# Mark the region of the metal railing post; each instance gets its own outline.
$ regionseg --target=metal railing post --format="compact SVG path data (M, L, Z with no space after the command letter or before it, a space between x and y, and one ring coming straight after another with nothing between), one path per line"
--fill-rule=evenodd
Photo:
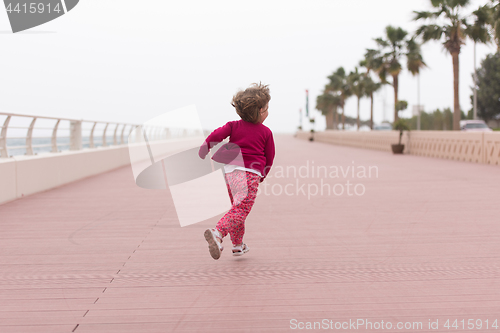
M155 129L154 127L151 127L148 135L148 139L152 141L154 141L154 137Z
M60 119L58 119L54 127L52 134L51 140L52 148L51 152L56 152L58 151L57 142L57 134L58 128L60 121Z
M130 141L131 135L135 127L133 126L132 125L129 131L128 138L128 143L130 143Z
M11 116L7 116L2 127L2 129L0 135L0 157L3 158L8 158L7 141L7 132L9 121L10 123Z
M156 126L153 130L154 132L153 137L155 142L158 138L157 137L158 133L158 129Z
M70 150L80 150L83 148L82 141L82 121L71 121L70 124Z
M106 132L109 125L109 123L106 123L106 125L103 132L102 141L102 146L105 147L107 146L106 139Z
M97 124L97 122L94 122L94 124L92 128L90 133L89 144L89 148L95 148L94 141L94 131Z
M120 144L124 144L124 133L126 126L126 124L123 124L123 127L121 133L121 137Z
M34 117L28 129L26 140L26 155L34 155L32 144L32 134L35 122L36 122L37 118L35 117Z
M2 127L0 125L0 158L9 158L9 151L25 149L25 155L35 155L34 149L54 153L66 149L60 149L61 146L68 146L70 150L79 150L83 149L83 123L92 123L88 142L89 148L96 148L95 135L97 124L105 124L102 136L102 146L107 146L123 144L127 144L126 139L131 138L137 142L144 142L144 136L147 135L153 140L157 140L162 134L162 129L154 126L146 126L115 122L109 123L96 121L49 117L6 113L0 112L0 116L5 116ZM27 130L24 137L25 145L20 145L15 141L11 143L7 137L8 131L12 129L17 130ZM32 120L29 126L13 126L10 122L13 117L21 117ZM69 131L69 136L65 136L61 137L59 132L61 122L69 121L69 128L60 128ZM52 130L52 136L37 136L33 133L36 124L38 130ZM44 126L36 121L39 119L49 119L55 122L53 126ZM107 137L108 131L110 124L115 125L112 142ZM134 130L137 130L136 137L132 136ZM23 139L23 137L14 137L11 139L19 139ZM59 142L58 140L64 139L64 142ZM42 142L38 142L37 139L42 139ZM88 143L85 139L85 147ZM125 137L128 132L129 137ZM51 142L47 142L50 137Z
M114 132L113 141L113 145L117 145L118 144L117 141L117 132L119 125L117 122Z
M144 142L143 127L142 125L136 127L135 136L135 143Z

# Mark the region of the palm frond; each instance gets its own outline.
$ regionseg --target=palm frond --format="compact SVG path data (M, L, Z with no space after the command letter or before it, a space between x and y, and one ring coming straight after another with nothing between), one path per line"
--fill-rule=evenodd
M365 96L369 97L370 96L381 88L382 84L383 83L377 82L375 82L371 77L367 76L362 80L364 80L363 85L364 85L365 95Z
M386 27L386 35L388 39L389 42L393 45L397 45L402 41L403 41L408 34L408 32L399 27L397 28L394 27L390 25Z
M474 12L472 16L475 16L475 20L474 24L470 25L465 25L464 34L468 37L472 39L473 41L482 43L486 44L490 42L492 38L492 36L488 28L488 24L490 17L489 13L489 9L484 9L486 8L482 7Z
M359 63L361 67L365 67L368 73L372 70L376 70L376 68L381 65L379 65L380 51L372 49L367 49L363 59Z
M387 47L390 45L388 42L381 38L377 38L373 40L377 43L378 46L382 48Z
M452 8L463 7L465 7L469 5L470 4L470 0L448 0L447 3L448 6Z
M432 6L437 8L442 6L444 4L445 0L431 0L431 4Z
M423 60L423 57L421 53L421 48L419 44L415 40L415 38L413 38L408 41L407 46L408 53L407 54L407 66L408 70L413 74L411 75L417 75L421 69L427 66Z
M488 24L491 18L492 14L492 9L489 5L485 5L480 7L475 11L473 13L474 18L475 16L475 24L483 25Z
M387 70L390 75L397 75L401 72L402 68L402 66L400 62L398 61L392 61L389 65L387 69Z
M331 75L327 77L330 81L329 85L327 85L329 92L334 92L340 95L341 100L341 104L339 106L343 107L345 100L352 95L350 87L347 81L347 77L345 71L343 67L340 67Z
M413 19L414 21L430 19L439 17L439 16L441 12L437 12L421 11L413 11L414 15Z
M357 73L350 73L352 74L348 76L348 84L350 85L350 89L354 95L360 98L364 95L364 87L362 83L361 78Z
M416 32L416 35L421 37L424 43L429 41L432 40L440 40L444 32L446 27L442 27L435 24L432 24L428 25L424 25L418 28Z
M493 38L496 40L497 45L500 51L500 1L498 0L491 0L490 15L491 13L490 20L490 24L492 31Z
M382 83L386 84L390 84L387 80L387 76L388 72L386 67L385 66L381 66L378 71L378 75Z

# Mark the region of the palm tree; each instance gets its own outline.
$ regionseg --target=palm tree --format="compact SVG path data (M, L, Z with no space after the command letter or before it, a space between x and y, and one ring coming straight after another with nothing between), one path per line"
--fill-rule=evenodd
M475 22L471 25L466 28L466 35L470 37L474 42L474 71L473 78L474 76L473 99L473 118L477 120L477 80L476 57L476 43L482 43L486 44L490 42L492 38L487 28L484 28L489 24L491 24L494 12L492 8L487 5L484 5L472 13L475 17Z
M351 88L347 79L345 71L343 67L339 67L333 74L327 78L331 81L327 86L326 91L336 93L339 95L340 101L339 105L342 109L342 129L345 130L345 102L352 94Z
M380 57L380 53L376 50L371 49L367 49L367 51L365 54L365 58L360 62L360 66L365 67L366 71L364 80L365 92L367 97L370 97L371 102L370 119L370 129L373 129L373 120L374 98L374 93L378 91L382 86L383 82L376 82L371 78L370 73L373 69L381 67L382 58Z
M386 26L385 38L377 38L375 40L379 47L380 51L380 59L378 60L379 66L373 69L379 74L379 76L382 82L387 83L386 76L391 75L393 80L392 83L394 91L394 118L396 122L398 118L398 112L396 106L399 100L398 98L399 82L399 75L403 68L401 62L403 57L407 57L408 68L411 70L415 66L412 62L417 56L416 52L420 50L419 48L415 49L414 47L416 43L413 39L407 37L409 33L401 28ZM419 53L418 58L422 59Z
M495 39L497 44L498 50L500 53L500 0L491 0L492 6L491 5L491 10L490 23L493 29L493 33L494 39Z
M360 122L360 99L365 96L365 92L364 81L365 74L363 74L359 73L358 68L356 67L354 72L351 72L348 77L347 80L352 92L357 98L357 129L359 132Z
M364 84L365 92L366 96L370 98L371 100L370 122L370 129L373 129L373 119L374 99L374 93L378 91L381 87L383 83L377 82L376 82L368 75L367 74L364 78Z
M340 104L340 97L338 94L334 94L329 92L326 86L323 94L318 96L316 102L316 109L322 112L326 119L326 129L337 129L337 109Z
M466 39L471 30L469 23L467 21L467 16L463 14L463 8L470 4L470 0L431 0L431 4L437 10L432 12L426 11L419 12L415 11L414 21L425 20L430 20L432 24L423 25L417 30L416 35L421 36L424 43L433 40L444 40L444 46L452 56L454 80L454 112L453 129L457 130L461 129L459 125L461 114L459 99L459 55L461 51L461 46L465 44Z
M420 70L427 66L423 60L421 52L421 46L415 40L415 38L413 38L408 41L407 48L408 46L407 63L407 67L410 72L413 76L418 76L418 83L417 81L418 89L418 96L417 100L418 110L418 120L417 129L421 130L420 129L421 120L420 85Z

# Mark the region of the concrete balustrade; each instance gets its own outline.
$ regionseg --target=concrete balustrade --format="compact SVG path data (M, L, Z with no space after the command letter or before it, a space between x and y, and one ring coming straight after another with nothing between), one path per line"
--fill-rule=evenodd
M320 142L362 148L372 149L386 151L391 151L391 144L398 143L399 139L399 132L395 131L364 132L350 132L327 130L327 131L314 133L314 140ZM299 138L308 140L311 136L310 132L299 131L296 136ZM408 138L405 133L402 138L402 144L407 144Z
M0 204L32 194L44 191L95 175L103 173L123 166L130 165L129 145L119 145L74 151L67 151L55 154L51 153L30 156L26 155L13 157L5 159L0 159ZM164 140L149 143L151 148L157 158L164 157L176 152L185 146L192 147L193 143L193 138L184 139ZM130 144L130 146L144 150L144 142ZM150 157L146 154L144 158L147 163ZM202 144L203 140L196 139L196 143ZM133 177L131 168L131 178Z
M413 131L409 132L405 132L402 139L402 143L406 146L405 153L414 155L441 158L478 163L482 163L500 165L500 133L483 132L483 133L456 132L452 131ZM391 152L391 144L398 143L399 137L399 131L344 132L327 130L328 131L314 133L314 140L320 142L369 149L381 150ZM310 132L299 131L295 136L301 139L308 140L311 136Z
M500 133L485 133L484 136L484 163L500 165Z
M410 153L415 155L440 158L478 163L484 163L484 133L453 132L439 131L415 131L410 133Z
M202 132L196 133L181 127L165 127L154 121L140 125L36 116L0 112L5 118L0 128L0 204L9 201L66 184L78 180L112 170L127 165L131 163L129 150L146 152L144 159L147 168L150 157L147 153L149 148L154 154L154 158L159 159L187 147L191 147L202 143L204 139ZM42 127L43 130L52 129L51 144L33 144L33 131L36 127L37 119L54 120L54 125L50 128ZM58 147L66 143L58 143L58 138L67 138L57 136L61 121L69 121L69 151L60 152ZM25 138L26 144L21 146L9 146L6 141L10 138L7 134L9 129L17 130L22 129L27 131ZM93 123L89 137L89 149L83 149L82 130L82 122ZM97 148L94 141L96 136L95 130L98 123L105 124L102 134L102 146ZM10 126L11 119L16 117L30 120L29 127ZM20 149L26 149L26 155L9 157L9 149ZM37 147L51 147L51 153L41 153L37 155L34 150ZM134 163L141 166L143 161L136 158L144 158L140 154L134 157ZM106 141L108 137L107 133L112 135L112 141ZM130 145L124 144L128 136ZM147 140L149 147L145 148Z
M45 154L30 156L18 156L7 159L0 159L0 203L2 203L60 186L71 182L108 171L112 170L130 163L127 145L123 146L100 148L77 151L68 151L56 154L49 153Z

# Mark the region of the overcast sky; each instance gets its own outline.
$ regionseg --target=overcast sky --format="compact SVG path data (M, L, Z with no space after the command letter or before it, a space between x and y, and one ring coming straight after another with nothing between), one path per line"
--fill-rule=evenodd
M213 129L238 118L230 104L231 97L237 90L259 81L270 85L272 97L266 125L276 132L292 132L299 124L299 109L305 107L305 89L310 89L310 110L315 109L315 100L327 82L327 76L341 65L349 72L358 64L366 49L375 47L373 39L383 35L384 29L389 24L414 32L418 24L411 21L412 11L429 9L429 0L283 0L225 1L82 0L71 12L53 21L23 33L11 34L6 11L0 11L0 38L2 42L2 58L0 62L0 110L17 113L85 119L141 123L162 113L192 104L197 106L204 127ZM421 102L427 111L453 106L453 80L451 56L444 52L441 43L432 42L423 46L423 56L429 67L421 73ZM460 55L460 100L462 109L469 110L473 67L473 44L469 41ZM404 70L400 80L400 98L409 102L408 117L417 101L417 80ZM385 100L385 119L392 120L393 96L392 87L376 95L375 122L383 121ZM479 45L477 49L478 61L495 51L495 47ZM356 102L354 98L347 103L346 115L356 116ZM369 119L369 100L362 102L361 119ZM318 117L317 129L324 128L324 118ZM487 1L475 0L471 9Z

